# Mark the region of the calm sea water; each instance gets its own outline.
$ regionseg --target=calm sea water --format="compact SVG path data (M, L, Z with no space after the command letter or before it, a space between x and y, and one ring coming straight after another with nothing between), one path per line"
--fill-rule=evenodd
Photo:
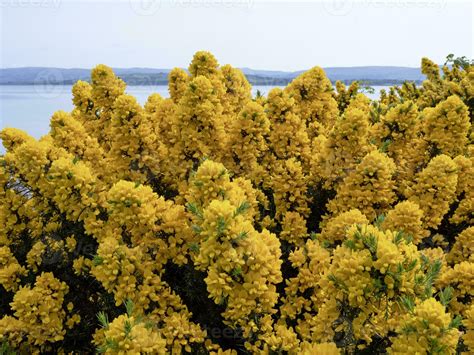
M0 128L11 127L18 128L37 138L49 132L49 121L52 114L58 110L70 111L73 107L71 99L71 86L55 86L48 85L44 86L38 85L18 86L0 85ZM128 94L135 96L140 103L144 104L151 93L158 93L164 97L169 97L167 86L131 86L126 89ZM275 86L253 86L253 96L259 91L265 95ZM374 94L366 94L372 98L377 98L381 89L388 88L383 86L376 86ZM3 146L0 146L0 154L4 152Z

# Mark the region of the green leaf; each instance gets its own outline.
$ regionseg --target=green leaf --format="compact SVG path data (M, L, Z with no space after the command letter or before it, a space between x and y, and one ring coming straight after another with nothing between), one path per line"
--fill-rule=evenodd
M225 168L221 170L218 176L218 178L220 178L226 175L227 173L227 168L226 170Z
M402 328L402 330L401 328L403 334L408 334L413 333L417 331L416 327L415 327L412 325L405 324Z
M97 315L98 320L102 328L108 329L109 326L109 322L108 317L106 313L102 311L99 311Z
M407 311L412 312L414 311L415 305L414 299L410 296L401 296L400 298L400 302L401 304Z
M217 220L217 226L216 231L217 229L217 236L221 236L224 234L226 227L226 222L224 217L220 216L219 216Z
M447 306L450 302L451 301L453 296L454 290L452 287L446 287L438 293L439 298L441 303L445 306Z
M189 247L190 251L197 253L199 252L200 248L198 244L196 243L191 243Z
M132 300L131 299L127 299L124 303L125 307L126 307L126 311L129 317L130 316L131 316L133 312L134 306L134 304Z
M106 339L106 343L105 345L107 349L116 350L118 350L119 346L118 342L114 339Z
M241 203L234 212L234 217L245 213L250 207L250 204L246 201L245 201Z
M8 342L4 341L1 343L0 350L0 354L3 355L13 355L17 354L17 352L13 350L12 346L11 348Z
M441 261L438 259L433 262L429 267L425 277L425 296L429 298L430 297L432 296L432 287L435 281L439 275L442 265Z
M378 228L380 229L382 224L384 221L386 217L384 214L379 214L381 215L378 215L374 222L374 225Z
M203 219L203 215L202 212L195 203L188 203L186 206L189 212L190 212L194 215L200 219Z
M454 329L452 328L458 329L462 324L462 317L459 315L458 315L453 319L452 319L448 327L450 329Z
M326 249L329 249L331 247L331 243L329 241L325 240L324 240L321 242L321 246Z
M103 258L97 255L94 256L92 261L94 266L97 266L102 264L104 260Z
M195 186L199 188L203 186L204 184L203 182L199 180L195 180L193 183Z
M422 263L421 267L424 268L428 265L430 264L430 260L429 259L426 255L422 254L421 257Z
M397 231L393 239L393 243L397 245L399 245L404 239L404 233L401 231Z
M377 240L375 236L371 234L369 234L369 235L363 238L362 241L364 245L368 248L372 255L375 255L377 250Z
M413 243L414 238L413 235L409 234L406 234L405 236L405 240L407 244L409 244Z
M199 234L202 232L202 228L199 225L193 224L191 227L193 231L197 234Z
M386 139L379 148L379 151L383 153L386 153L388 150L388 148L392 142L390 139Z
M357 249L356 248L356 244L353 240L349 239L344 241L344 246L345 246L350 249L353 250Z
M106 344L96 347L96 352L100 354L102 354L106 352L108 348Z
M246 231L241 231L236 237L234 240L235 241L240 241L246 238L247 238L248 234L248 232Z
M240 276L242 274L242 270L241 267L237 267L237 268L232 269L232 275L235 276Z
M413 270L416 266L418 261L415 259L411 261L405 269L406 272L409 272Z
M124 325L125 338L128 338L131 332L133 327L131 323L130 324L130 320L126 319L128 320L125 320Z
M337 278L335 275L331 274L328 277L329 280L334 283L336 287L340 288L346 291L348 291L348 287L344 284L344 282L338 279Z
M153 328L154 327L154 323L150 321L146 321L144 324L145 328L149 330Z

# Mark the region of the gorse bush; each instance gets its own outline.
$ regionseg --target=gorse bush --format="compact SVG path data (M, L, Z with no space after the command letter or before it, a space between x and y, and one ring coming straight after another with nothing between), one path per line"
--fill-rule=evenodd
M97 352L112 353L265 353L340 354L344 353L449 354L474 352L474 137L472 129L474 102L474 69L470 64L439 67L425 58L421 68L427 79L420 88L409 82L381 94L380 100L368 100L356 83L347 88L338 82L335 91L321 68L315 67L298 77L284 89L272 89L267 96L251 97L251 87L241 72L227 65L221 67L211 53L197 52L187 70L175 69L169 73L169 99L153 93L143 107L127 93L125 83L103 64L92 70L90 83L79 81L72 88L74 108L71 112L58 111L51 117L50 133L37 140L14 128L5 128L0 135L7 152L0 160L0 340L3 353Z

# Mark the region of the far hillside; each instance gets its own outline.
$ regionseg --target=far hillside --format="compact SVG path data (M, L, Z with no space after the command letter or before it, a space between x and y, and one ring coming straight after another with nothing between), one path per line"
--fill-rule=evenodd
M389 66L364 66L362 67L329 67L324 69L329 79L334 82L339 80L348 83L355 81L362 81L368 85L392 85L399 84L405 81L412 81L420 84L425 78L421 72L420 68ZM90 69L80 68L72 68L68 69L60 68L34 67L22 67L20 68L6 68L0 69L0 85L33 85L37 83L43 83L63 85L72 84L78 80L89 81ZM166 85L168 81L167 77L170 69L148 68L115 68L114 72L129 85ZM282 71L258 70L247 68L240 68L252 85L286 85L305 70L289 72Z

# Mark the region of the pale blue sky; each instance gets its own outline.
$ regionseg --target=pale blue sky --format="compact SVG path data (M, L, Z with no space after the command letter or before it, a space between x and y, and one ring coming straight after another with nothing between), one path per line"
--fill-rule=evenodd
M0 0L1 22L0 67L39 66L72 67L91 67L101 62L114 67L153 67L157 68L186 67L196 50L209 50L215 54L221 64L229 63L237 67L249 67L257 69L290 70L305 69L315 65L329 66L390 65L419 66L421 56L427 56L441 64L448 53L473 57L473 6L471 1L425 0L418 2L411 0L366 0L362 1L338 0L325 3L280 1L266 2L255 0L175 0L85 1L47 0Z

